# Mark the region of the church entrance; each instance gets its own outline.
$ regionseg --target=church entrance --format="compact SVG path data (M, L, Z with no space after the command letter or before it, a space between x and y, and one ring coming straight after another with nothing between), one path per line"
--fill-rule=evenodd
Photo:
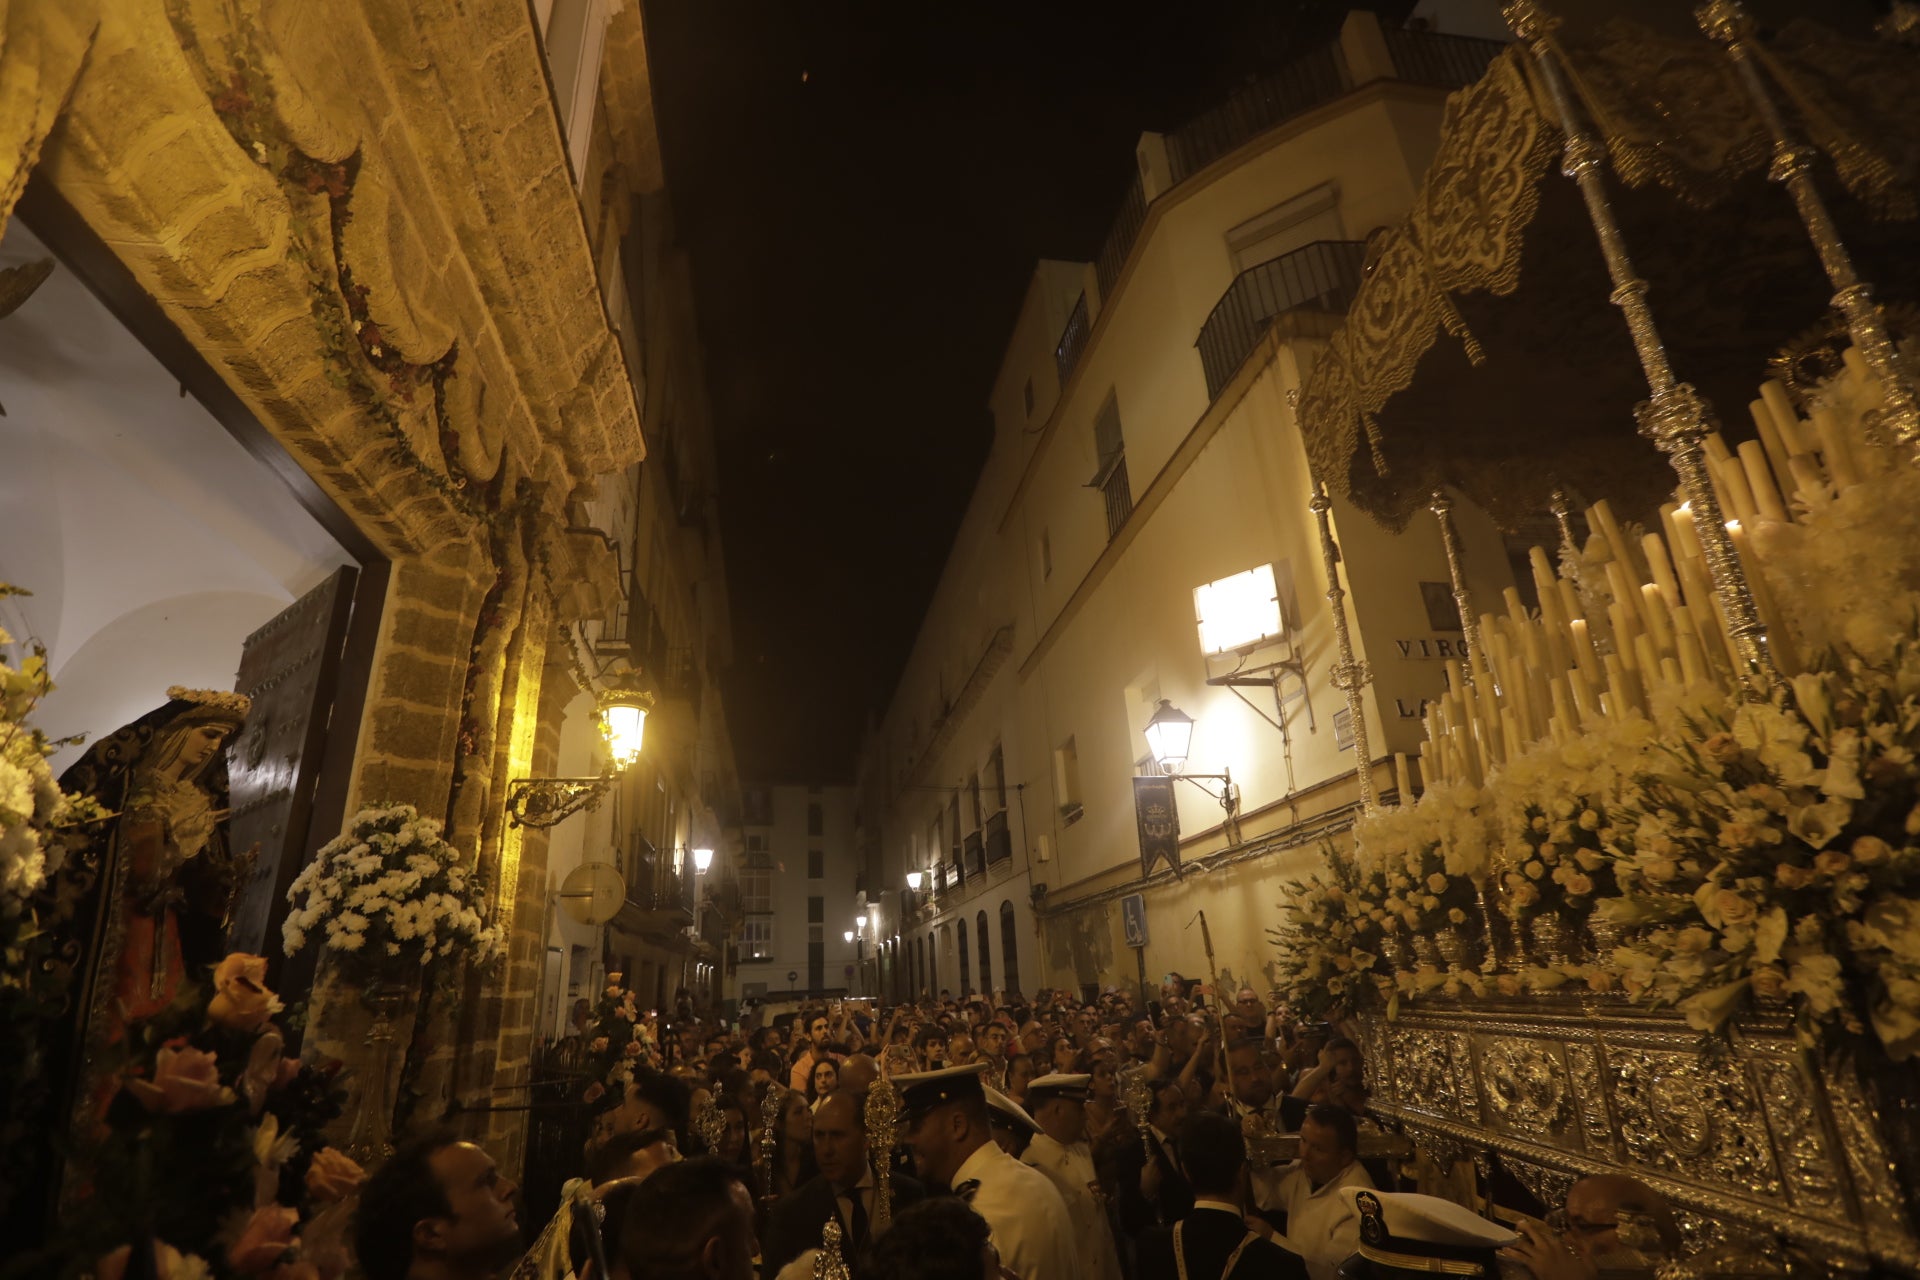
M253 700L245 726L228 742L229 847L251 853L231 911L230 948L269 956L278 972L285 888L315 846L340 827L387 565L168 322L91 232L42 191L24 202L0 241L0 269L25 267L0 307L0 580L32 594L0 598L0 623L20 648L42 646L55 687L35 715L50 737L81 736L52 759L56 774L80 758L87 746L167 702L169 687L239 691Z

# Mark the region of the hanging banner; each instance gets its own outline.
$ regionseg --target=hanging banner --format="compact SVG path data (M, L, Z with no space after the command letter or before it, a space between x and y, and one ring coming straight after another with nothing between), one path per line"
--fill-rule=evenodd
M1136 776L1133 780L1139 845L1144 876L1150 876L1157 861L1164 859L1178 877L1180 873L1179 821L1174 792L1175 779L1170 776Z

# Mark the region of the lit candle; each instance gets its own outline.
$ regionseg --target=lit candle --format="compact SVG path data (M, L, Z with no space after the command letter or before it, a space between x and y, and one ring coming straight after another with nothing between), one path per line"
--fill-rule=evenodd
M1590 682L1597 684L1601 679L1601 667L1589 638L1587 621L1583 618L1574 618L1570 624L1571 642L1577 669Z
M1666 551L1666 545L1659 534L1649 533L1642 538L1642 546L1653 580L1666 607L1671 608L1681 603L1679 586Z

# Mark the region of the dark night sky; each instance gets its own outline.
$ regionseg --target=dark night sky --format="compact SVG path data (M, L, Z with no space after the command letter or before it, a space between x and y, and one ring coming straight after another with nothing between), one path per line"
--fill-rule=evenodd
M1223 0L1146 4L1109 0L857 4L823 0L648 0L645 20L667 179L682 240L690 250L721 451L720 500L737 645L725 692L743 779L850 781L861 729L889 698L991 437L985 399L1034 261L1044 256L1090 260L1130 179L1136 134L1177 124L1259 61L1335 26L1346 6L1333 0Z

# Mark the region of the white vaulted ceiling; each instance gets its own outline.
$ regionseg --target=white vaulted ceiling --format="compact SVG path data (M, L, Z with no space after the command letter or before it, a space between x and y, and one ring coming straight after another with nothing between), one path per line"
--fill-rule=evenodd
M168 684L231 688L244 637L350 559L266 466L247 453L63 264L21 308L0 323L0 580L33 591L33 596L0 603L0 627L45 645L58 689L42 706L36 720L52 735L106 733L163 702ZM51 255L17 218L0 238L0 268ZM79 753L71 747L55 759L58 768Z

